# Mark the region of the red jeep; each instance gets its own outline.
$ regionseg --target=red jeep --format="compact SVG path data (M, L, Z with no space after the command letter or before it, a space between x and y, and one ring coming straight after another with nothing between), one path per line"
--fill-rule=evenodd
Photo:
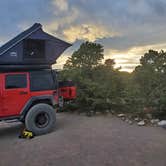
M57 89L58 85L57 81L56 74L50 67L55 63L57 59L71 44L61 40L43 31L41 24L35 23L34 25L18 35L0 47L0 120L11 120L16 119L24 123L25 123L26 129L32 132L37 135L46 133L52 130L54 126L55 122L55 106L58 102L59 94Z
M52 130L54 126L55 122L55 107L57 103L57 85L56 76L54 71L47 69L49 70L43 70L19 72L10 72L0 73L0 120L8 120L17 119L25 124L27 130L31 131L37 135L46 133Z

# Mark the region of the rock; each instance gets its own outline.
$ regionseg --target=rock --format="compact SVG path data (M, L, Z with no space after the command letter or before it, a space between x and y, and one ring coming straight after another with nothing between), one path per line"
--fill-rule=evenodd
M149 122L151 122L151 124L157 124L159 121L159 119L153 119Z
M121 118L126 116L124 115L126 114L118 114L117 116Z
M158 126L166 128L166 120L161 120L163 121L158 122Z
M125 117L121 117L121 118L124 122L126 119Z
M131 126L133 123L133 121L129 120L128 122Z
M140 120L137 116L136 118L133 119L138 122Z
M145 125L145 121L144 120L137 123L139 127L140 126L144 126Z
M125 119L125 122L131 125L132 124L134 124L132 123L134 122L129 119Z
M129 121L129 119L127 119L124 121L128 123Z

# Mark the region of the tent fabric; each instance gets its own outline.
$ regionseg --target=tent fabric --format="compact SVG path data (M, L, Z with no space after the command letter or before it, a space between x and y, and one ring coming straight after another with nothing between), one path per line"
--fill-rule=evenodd
M0 55L4 54L5 52L16 44L21 41L34 32L38 30L42 27L42 25L38 23L35 23L33 26L21 33L6 43L2 46L0 48Z
M72 45L51 35L47 33L42 30L42 25L36 22L33 26L21 33L17 36L2 46L0 48L0 70L2 65L4 69L6 64L6 66L10 66L8 65L16 66L16 64L18 69L18 65L23 66L32 65L37 67L38 66L49 66L55 63L57 59L67 48L71 46Z

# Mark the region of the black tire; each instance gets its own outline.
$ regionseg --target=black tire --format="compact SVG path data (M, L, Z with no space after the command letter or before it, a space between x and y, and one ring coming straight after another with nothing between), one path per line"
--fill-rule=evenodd
M28 112L25 118L25 125L27 130L32 132L36 135L40 135L45 134L52 131L55 125L56 119L56 114L54 109L50 105L42 103L41 103L33 106Z

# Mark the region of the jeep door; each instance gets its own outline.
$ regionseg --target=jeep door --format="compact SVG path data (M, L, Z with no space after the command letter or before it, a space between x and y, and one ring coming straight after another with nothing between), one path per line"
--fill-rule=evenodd
M18 73L8 73L4 74L4 87L3 94L3 105L4 115L7 116L15 116L19 115L24 106L29 99L30 98L29 91L29 84L28 77L29 77L28 73L20 72Z

